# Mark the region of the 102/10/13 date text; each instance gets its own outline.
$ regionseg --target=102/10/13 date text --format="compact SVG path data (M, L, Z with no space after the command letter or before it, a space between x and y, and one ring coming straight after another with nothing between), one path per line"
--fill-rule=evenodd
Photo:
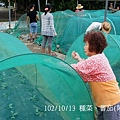
M45 105L44 107L44 111L54 111L52 112L57 111L71 111L72 112L77 110L78 112L78 110L81 111L93 111L93 106L91 105L80 105L76 107L75 105Z

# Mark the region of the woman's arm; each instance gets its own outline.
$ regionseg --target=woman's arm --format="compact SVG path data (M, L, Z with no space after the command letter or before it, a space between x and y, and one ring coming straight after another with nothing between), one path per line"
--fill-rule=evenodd
M39 20L38 14L36 14L36 19Z
M29 23L29 19L30 21L29 16L27 16L26 21L27 26Z
M57 35L56 31L54 27L54 22L53 15L51 15L50 20L50 26L53 31L55 36Z

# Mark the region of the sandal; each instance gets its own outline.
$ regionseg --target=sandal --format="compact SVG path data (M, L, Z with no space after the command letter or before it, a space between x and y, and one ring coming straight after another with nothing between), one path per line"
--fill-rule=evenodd
M31 43L33 43L33 40L30 40Z
M51 56L57 56L57 55L54 51L53 53L52 51Z

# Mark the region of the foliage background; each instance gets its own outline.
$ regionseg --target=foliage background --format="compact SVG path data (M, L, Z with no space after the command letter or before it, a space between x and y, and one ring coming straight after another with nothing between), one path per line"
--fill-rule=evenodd
M95 10L100 9L104 9L105 7L105 0L77 0L79 1L75 0L47 0L48 1L47 2L51 4L53 8L52 10L53 12L56 11L62 11L68 9L73 10L71 11L75 11L76 5L77 7L77 2L83 5L84 7L84 9L88 10L93 9ZM29 5L31 4L35 4L36 6L36 8L34 9L38 10L38 0L14 0L10 0L11 6L15 5L14 4L15 1L17 4L17 10L20 11L25 12L29 10ZM43 11L44 7L46 2L46 0L40 0L39 0L40 2L40 11ZM8 0L1 0L1 2L4 2L7 7L8 5ZM117 0L117 4L119 4L118 0ZM114 1L115 0L111 1L114 2ZM110 0L108 1L111 2Z

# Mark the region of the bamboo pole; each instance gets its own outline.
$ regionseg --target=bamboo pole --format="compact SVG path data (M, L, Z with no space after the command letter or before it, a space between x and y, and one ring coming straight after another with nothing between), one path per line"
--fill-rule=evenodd
M14 8L15 16L15 23L16 21L16 0L15 0L14 4Z
M40 11L41 13L40 4L40 0L38 0L38 3L39 15L40 27L40 32L41 30L41 16Z
M114 10L116 7L116 0L114 2Z
M46 6L48 2L47 1L47 0L46 1Z
M77 6L78 4L78 0L77 1Z
M10 4L10 0L8 0L9 6L9 29L11 29L11 9L10 6L11 8Z
M104 23L106 21L107 13L108 4L108 0L106 0L105 12L104 17Z

